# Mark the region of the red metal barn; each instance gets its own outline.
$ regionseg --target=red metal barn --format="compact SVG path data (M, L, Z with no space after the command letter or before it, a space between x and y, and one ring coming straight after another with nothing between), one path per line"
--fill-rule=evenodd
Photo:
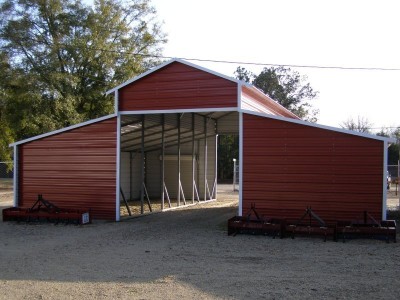
M147 213L156 202L161 211L217 198L217 135L222 134L239 134L240 172L239 215L246 212L254 202L259 213L283 218L300 216L306 207L311 206L324 220L355 219L365 210L378 220L385 219L386 209L386 156L389 139L305 122L250 85L181 60L171 60L109 91L115 98L115 114L14 143L15 207L27 208L33 204L38 194L42 194L59 207L90 208L94 218L119 221L123 200L136 201L139 209L136 214Z

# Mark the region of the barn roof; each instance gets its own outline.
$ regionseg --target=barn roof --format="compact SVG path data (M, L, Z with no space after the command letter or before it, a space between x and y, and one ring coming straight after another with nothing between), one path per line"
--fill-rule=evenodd
M236 79L225 75L206 68L191 63L180 59L174 58L150 69L147 71L139 75L128 80L114 88L106 92L106 96L134 82L155 72L175 62L176 62L195 68L214 75L236 83L248 86L252 86L249 83L242 81Z
M64 132L81 127L95 123L105 120L113 118L117 116L116 114L111 114L102 117L76 124L63 128L46 133L29 138L19 141L13 143L9 145L10 147L18 145L36 140L50 136L58 134Z
M77 128L118 116L124 114L134 115L145 114L179 113L192 112L205 115L213 113L213 117L217 119L225 114L233 111L256 115L258 116L286 121L304 125L348 134L361 137L394 143L396 140L392 138L388 138L365 133L361 133L344 129L307 122L302 120L251 84L247 83L194 64L178 59L173 59L155 67L144 73L127 81L108 91L107 94L110 94L151 74L156 72L173 63L179 63L214 75L237 84L238 88L241 92L240 101L237 107L222 108L188 109L162 110L155 110L120 112L84 122L64 128L26 139L10 144L10 147L36 140ZM254 97L260 99L261 102L265 104L262 112L253 110L247 106L245 97ZM123 130L124 124L121 125Z

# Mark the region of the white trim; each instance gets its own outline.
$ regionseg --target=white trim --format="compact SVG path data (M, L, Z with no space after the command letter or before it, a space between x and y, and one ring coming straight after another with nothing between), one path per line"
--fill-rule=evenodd
M388 144L385 140L383 147L383 187L382 206L382 220L386 220L387 199L387 176L386 176L388 168L387 170L388 149Z
M218 170L218 134L216 134L215 137L215 179L214 183L215 187L214 195L214 199L217 199L218 183L217 184Z
M110 119L117 116L116 114L113 114L105 116L95 119L91 120L60 129L43 134L39 135L23 140L13 143L9 145L11 147L29 142L43 138L61 133L67 131L81 127L91 124L103 121L104 120Z
M238 92L237 99L237 106L238 110L242 109L242 84L238 84L237 87L237 94Z
M116 217L116 221L120 221L120 167L121 163L120 150L120 140L121 122L121 118L119 114L117 117L117 124L116 141L117 145L116 150Z
M225 75L206 68L200 66L186 61L181 59L174 58L150 69L147 71L133 78L128 80L114 88L106 92L106 95L108 95L144 77L153 73L166 66L175 62L178 62L186 65L200 70L214 75L220 77L238 84L240 83L248 85L244 82Z
M239 111L239 199L238 216L242 216L243 212L243 113Z
M162 68L173 62L175 60L170 60L152 68L145 72L139 75L128 80L112 89L107 91L106 94L107 95L108 95L131 83L140 79Z
M247 84L249 84L229 76L223 74L212 70L195 64L189 62L181 59L175 59L170 63L174 62L178 62L186 65L200 70L211 74L233 82L238 84L242 83Z
M396 140L392 138L377 136L372 134L362 133L354 131L338 128L330 126L313 123L302 120L300 120L284 117L266 114L266 113L257 112L248 110L240 109L240 112L257 116L283 121L316 128L328 130L337 132L357 136L372 139L387 142L395 142Z
M14 161L13 180L13 191L14 195L13 204L14 207L18 207L18 185L18 150L17 145L14 145Z
M120 111L119 114L124 115L131 115L152 114L163 114L184 113L190 113L211 112L225 112L238 111L238 107L224 107L222 108L211 108L191 109L183 109L163 110L152 110L124 111Z
M263 91L253 85L252 85L248 87L257 93L261 96L268 99L264 99L274 106L275 107L270 107L270 109L277 113L276 110L278 108L284 110L287 114L291 115L294 119L298 119L301 120L298 116L280 104L271 97L263 92Z
M119 109L119 93L117 89L114 94L114 113L117 114Z

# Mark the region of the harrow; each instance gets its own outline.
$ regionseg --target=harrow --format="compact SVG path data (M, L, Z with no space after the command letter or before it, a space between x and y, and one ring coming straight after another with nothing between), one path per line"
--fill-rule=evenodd
M228 235L235 235L239 233L261 234L266 235L271 235L274 239L277 235L282 238L283 234L284 223L279 219L273 218L269 218L265 216L260 216L257 212L255 208L255 204L251 204L251 208L244 217L236 216L228 220Z
M256 210L253 202L250 209L245 216L237 216L233 217L228 220L228 235L235 235L239 233L255 234L272 235L274 239L277 235L281 238L288 236L294 239L296 235L309 236L322 236L325 242L329 236L335 241L342 237L344 243L346 239L359 237L374 238L385 240L388 244L391 241L396 242L397 229L395 220L379 221L376 220L365 210L363 221L338 221L326 222L315 212L308 206L303 215L297 219L290 219L284 218L282 219L260 216Z
M53 222L57 224L61 222L68 224L70 223L83 225L84 224L91 223L91 216L89 210L67 209L60 208L55 205L49 201L45 200L40 193L37 200L31 208L26 209L15 207L7 208L3 210L3 221L12 221L39 222Z

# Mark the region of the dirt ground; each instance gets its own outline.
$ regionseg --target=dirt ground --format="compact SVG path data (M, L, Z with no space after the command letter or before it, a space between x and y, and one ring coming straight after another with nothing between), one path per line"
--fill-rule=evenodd
M118 222L97 222L83 226L0 222L0 299L311 299L400 299L400 243L386 243L379 240L354 239L345 243L329 241L325 243L319 238L274 239L270 237L245 235L226 236L226 220L237 213L237 196L229 191L229 186L226 192L220 192L218 201ZM0 194L0 209L11 205L11 198Z

